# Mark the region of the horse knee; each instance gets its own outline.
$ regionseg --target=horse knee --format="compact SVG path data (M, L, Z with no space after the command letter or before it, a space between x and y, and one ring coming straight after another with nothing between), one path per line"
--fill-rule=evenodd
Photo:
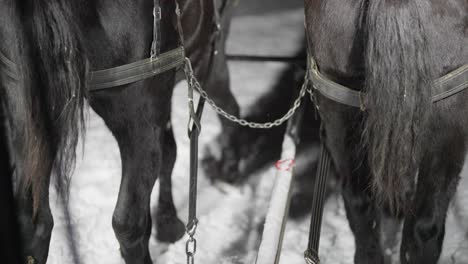
M147 226L147 221L150 221L145 214L138 214L128 211L121 214L118 212L114 213L112 220L112 226L114 230L116 236L121 244L126 245L131 245L138 242L144 238Z

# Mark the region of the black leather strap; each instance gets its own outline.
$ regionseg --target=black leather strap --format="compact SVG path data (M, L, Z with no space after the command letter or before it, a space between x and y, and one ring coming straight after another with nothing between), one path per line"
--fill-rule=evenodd
M324 96L339 103L353 107L360 107L361 109L365 109L365 94L347 87L339 84L327 78L320 72L314 59L310 55L310 76L315 90ZM468 88L468 64L463 66L434 81L433 91L434 96L432 96L432 102L436 103L457 94L462 91Z
M109 69L91 72L87 81L90 92L128 84L152 77L159 74L178 67L184 63L185 57L184 47L179 47L162 54L154 59L149 58L139 61L124 65ZM20 72L16 65L2 54L0 52L0 73L5 75L16 81L20 81Z
M319 264L320 260L318 255L319 249L320 235L322 223L323 210L326 193L326 189L328 178L331 168L331 157L328 151L322 142L321 147L320 159L317 171L314 187L314 193L312 205L312 213L310 226L309 233L309 240L307 249L304 253L304 257L307 263L308 264Z
M180 66L184 63L185 57L184 47L179 47L162 54L155 59L149 58L143 60L109 69L91 72L88 82L89 90L94 91L106 89L139 81L162 73Z
M323 75L319 71L316 63L314 59L310 56L310 76L314 90L319 92L324 96L336 102L346 105L354 107L361 107L361 96L359 91L356 91L330 80Z
M432 102L435 103L450 97L457 94L462 91L468 88L468 64L463 66L436 80L435 83L436 89L442 92L432 97Z

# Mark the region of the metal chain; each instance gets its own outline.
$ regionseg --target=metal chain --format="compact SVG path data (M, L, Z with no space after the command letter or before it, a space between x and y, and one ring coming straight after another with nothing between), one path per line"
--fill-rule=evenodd
M189 237L187 241L186 242L186 248L187 264L194 264L195 262L195 255L197 248L197 241L194 236L196 232L198 221L196 218L192 221L192 223L187 224L186 231Z
M308 90L310 94L311 92L309 88L309 77L307 73L298 96L295 100L292 106L282 117L271 122L259 123L255 122L251 122L228 113L220 107L208 96L207 92L203 89L198 81L194 75L193 69L191 64L190 59L186 58L184 71L185 71L187 82L194 87L205 100L211 105L215 112L229 120L238 124L242 126L258 129L269 129L273 127L277 127L281 125L291 118L299 107L301 106L302 100Z

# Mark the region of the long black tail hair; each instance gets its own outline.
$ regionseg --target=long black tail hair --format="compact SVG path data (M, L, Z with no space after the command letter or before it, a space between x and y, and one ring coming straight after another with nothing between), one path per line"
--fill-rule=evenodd
M22 66L29 74L33 81L30 85L31 107L34 120L33 128L29 128L28 142L26 146L27 155L22 186L32 190L33 207L35 212L39 205L42 189L48 187L44 182L48 179L51 167L53 175L57 177L57 188L68 188L68 178L74 166L76 146L83 123L83 107L86 94L86 60L83 47L80 39L81 34L73 11L77 9L75 1L59 0L21 0L21 18L25 41L28 47L27 64ZM35 137L34 131L46 131L47 136L41 138Z
M387 0L365 0L368 4L365 26L367 37L365 56L367 107L368 107L363 139L367 146L369 153L370 168L373 175L373 189L380 200L388 202L391 209L398 209L402 196L403 184L414 178L421 153L424 134L431 111L431 86L432 75L429 67L430 62L427 32L424 27L428 22L424 15L425 4L423 0L405 0L401 1Z

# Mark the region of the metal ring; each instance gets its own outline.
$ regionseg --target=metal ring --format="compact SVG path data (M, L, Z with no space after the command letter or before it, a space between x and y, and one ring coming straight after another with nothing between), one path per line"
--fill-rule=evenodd
M191 237L193 237L195 235L198 223L198 219L196 218L194 218L191 222L187 224L186 229L186 233Z
M197 243L196 239L195 239L191 237L191 238L188 239L186 243L186 255L188 256L192 256L192 258L195 254L197 249ZM192 246L190 249L190 245L192 245Z

